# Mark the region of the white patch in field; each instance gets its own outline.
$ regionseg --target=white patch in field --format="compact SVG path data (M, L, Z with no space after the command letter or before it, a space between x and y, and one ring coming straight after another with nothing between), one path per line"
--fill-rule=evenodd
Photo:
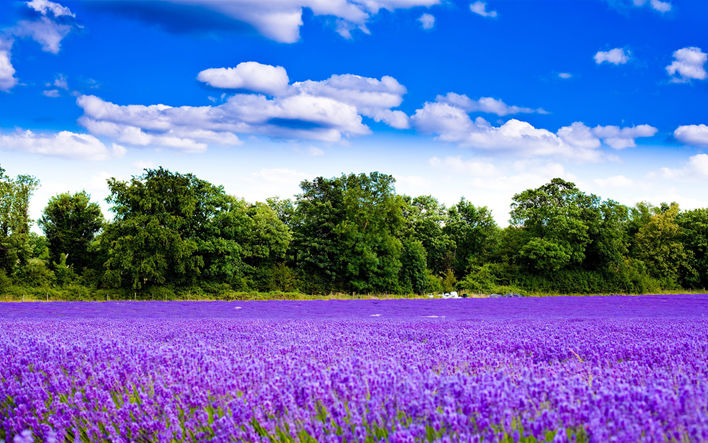
M379 317L383 314L372 314L369 316L374 317Z

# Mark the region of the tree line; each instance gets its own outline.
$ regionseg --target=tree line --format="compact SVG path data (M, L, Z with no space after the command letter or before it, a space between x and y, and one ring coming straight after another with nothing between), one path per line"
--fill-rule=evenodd
M175 173L162 168L150 169L128 181L108 179L112 219L108 222L86 192L64 193L51 198L37 223L45 235L33 234L28 213L30 197L40 182L26 174L11 179L0 167L0 291L14 286L65 288L85 293L111 289L140 298L183 291L217 295L235 291L294 291L318 294L334 292L419 294L455 290L474 293L510 292L607 293L640 293L666 289L699 289L708 287L708 209L681 211L676 203L654 206L643 202L630 207L583 192L573 183L557 178L538 188L523 191L513 196L509 227L499 228L487 207L476 206L464 198L448 208L430 195L413 197L396 193L392 176L376 172L302 181L300 194L291 199L269 199L265 202L250 203L226 193L223 188L189 174Z

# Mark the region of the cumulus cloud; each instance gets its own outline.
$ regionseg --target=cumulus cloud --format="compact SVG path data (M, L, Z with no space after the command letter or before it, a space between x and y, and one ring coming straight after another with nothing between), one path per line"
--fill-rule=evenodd
M615 149L619 150L636 146L636 139L638 138L654 136L657 132L656 128L647 124L621 128L617 126L598 126L591 128L580 122L575 122L569 126L563 127L558 130L558 134L562 140L572 146L587 148L597 148L603 143Z
M337 32L346 37L350 35L352 30L357 29L368 32L366 26L369 20L383 9L391 11L416 7L427 7L440 3L440 0L287 0L270 1L254 0L163 0L159 2L146 2L142 0L123 0L119 2L98 2L91 0L82 0L87 6L102 9L108 9L138 17L147 21L156 22L169 29L177 31L222 28L236 28L232 22L241 22L249 24L266 37L279 42L292 43L299 40L303 9L307 8L316 16L334 16Z
M435 17L432 15L428 13L423 13L418 19L423 29L428 30L432 29L434 27L435 23Z
M667 73L672 77L672 81L677 82L687 82L691 80L702 80L706 79L707 75L704 65L708 59L708 55L697 47L687 47L676 50L673 54L674 61L666 67Z
M391 109L400 106L407 89L391 76L384 76L380 79L365 77L349 74L334 75L324 81L314 81L310 80L293 83L291 91L297 94L318 97L326 97L355 107L357 112L378 122L383 122L395 128L404 129L409 127L408 117L403 111Z
M570 73L564 72L560 72L559 74L558 72L558 77L562 79L568 79L572 78L572 74Z
M689 125L679 126L674 132L674 137L681 142L688 144L702 146L708 146L708 126L704 124L700 124L698 125Z
M594 59L597 64L608 63L618 65L622 64L626 64L629 60L630 56L629 52L622 48L616 48L606 51L599 51L594 55Z
M137 146L160 146L198 152L206 150L208 145L235 145L241 143L237 134L261 135L286 138L337 141L353 136L371 133L362 120L364 116L378 122L383 122L395 128L409 128L408 115L396 109L407 89L391 76L384 76L379 79L348 74L334 75L325 80L287 83L288 77L284 68L249 62L236 67L202 71L199 78L215 87L241 89L252 92L240 92L226 97L220 105L195 107L187 106L174 107L165 105L120 105L105 101L95 96L80 96L76 103L85 111L79 122L93 134L112 137L122 143Z
M92 135L63 131L55 133L38 134L30 130L19 130L12 133L0 133L0 149L19 151L51 156L70 158L76 158L92 160L103 160L124 155L125 148L116 144L109 147Z
M535 127L527 122L511 119L499 126L495 126L479 116L473 121L465 108L445 102L428 102L410 118L420 132L435 134L440 140L457 143L464 146L493 150L513 150L521 155L532 156L552 155L588 161L597 161L604 156L598 149L603 143L616 149L620 149L635 146L635 139L639 137L648 137L656 134L656 128L646 125L622 128L615 126L600 126L590 128L580 122L559 129L557 133Z
M618 150L637 146L635 140L638 138L651 137L655 135L658 130L650 125L643 124L637 126L621 128L617 126L597 126L593 129L593 133L597 136L603 139L604 143L613 148Z
M4 91L8 91L17 84L17 80L14 76L16 72L11 62L11 50L12 42L6 40L0 39L0 90Z
M522 113L539 113L543 114L548 113L542 109L534 109L525 107L513 106L508 105L501 100L490 97L482 97L477 100L472 99L465 95L451 92L443 96L439 95L435 98L437 102L446 103L460 108L468 112L479 112L495 114L501 116Z
M216 88L227 89L246 89L257 92L262 92L271 95L277 95L286 91L289 83L289 79L285 69L280 66L273 66L251 61L240 63L234 68L214 68L201 71L198 75L198 80Z
M476 1L470 5L470 11L474 13L483 17L494 18L498 15L497 11L491 11L487 10L487 6L486 2L482 1Z
M708 178L708 154L696 154L698 155L691 156L683 168L662 168L661 173L665 178L687 180L703 179Z

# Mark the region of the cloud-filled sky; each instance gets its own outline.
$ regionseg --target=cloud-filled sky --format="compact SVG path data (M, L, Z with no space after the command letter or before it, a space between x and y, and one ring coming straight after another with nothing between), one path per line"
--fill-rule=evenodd
M32 218L38 218L50 195L85 189L98 201L105 199L107 177L128 178L156 165L197 175L251 201L273 196L292 197L302 179L376 170L395 175L399 193L432 194L449 205L462 198L490 207L501 225L506 224L512 195L558 176L574 181L584 190L625 203L677 201L685 208L708 207L708 34L705 30L708 2L663 0L512 1L394 0L9 0L0 4L0 165L12 175L25 173L37 176L42 183L32 203Z

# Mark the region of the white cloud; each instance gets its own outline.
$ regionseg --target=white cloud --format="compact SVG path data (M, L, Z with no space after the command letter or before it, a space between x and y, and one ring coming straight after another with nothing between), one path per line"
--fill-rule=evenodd
M609 63L617 65L625 64L629 61L630 57L629 52L622 48L616 48L606 51L598 51L594 56L595 64Z
M581 122L575 122L568 126L562 127L557 131L558 135L563 141L569 145L587 149L594 149L601 146L601 140L593 133L592 129Z
M666 67L667 73L672 77L672 81L677 82L687 82L694 79L698 80L702 80L706 79L707 75L704 65L708 59L708 55L697 47L687 47L676 50L673 54L674 61Z
M636 146L635 138L652 137L659 131L650 125L643 124L637 126L621 128L617 126L597 126L593 129L593 133L597 136L603 139L604 143L615 149L623 149Z
M708 178L708 154L696 154L698 155L691 156L683 168L674 169L672 168L661 168L661 174L664 178L683 180L689 180L689 181L698 179L701 180Z
M423 13L418 19L418 20L421 24L422 28L426 30L429 30L433 28L435 24L435 16L432 16L434 15L427 13Z
M390 11L420 7L426 7L439 4L441 0L281 0L273 1L251 0L163 0L159 2L145 2L137 0L124 0L132 9L139 9L147 3L174 4L185 6L203 8L228 18L249 24L266 37L279 42L290 43L298 41L300 37L300 28L303 24L302 14L304 8L308 8L316 16L329 16L335 18L334 22L338 33L347 38L351 37L351 31L355 29L368 33L366 26L369 20L383 9ZM152 19L156 21L165 21L164 17L153 13ZM192 18L187 16L181 18L186 21ZM104 7L110 8L111 4Z
M267 65L251 61L240 63L234 68L213 68L202 71L198 74L198 80L208 84L212 87L226 89L245 89L257 92L262 92L271 95L276 95L284 93L287 89L289 81L286 71L283 67Z
M558 77L562 79L568 79L572 78L572 74L570 73L564 72L560 72L559 74L558 72Z
M47 17L42 17L37 20L30 21L26 20L20 21L14 30L14 34L19 37L30 37L41 45L43 50L50 53L57 54L60 50L61 41L67 36L72 29L70 25L60 24Z
M679 126L674 132L674 137L680 141L687 144L703 146L708 146L708 126L704 124L700 124L698 125L689 125Z
M663 13L669 12L672 8L672 4L670 2L661 0L633 0L633 5L639 7L648 6L657 11Z
M60 89L67 90L69 89L67 79L63 74L58 74L52 84L55 87Z
M82 134L65 131L54 133L39 134L29 130L19 130L13 133L0 133L0 147L4 150L13 150L51 156L95 160L103 160L124 155L126 149L114 143L110 148L90 134Z
M635 138L653 136L657 129L647 125L622 128L615 126L600 126L590 128L580 122L562 128L556 133L543 129L536 128L527 122L511 119L500 126L494 126L481 117L472 120L465 109L446 102L428 102L410 118L420 132L436 134L439 140L458 143L463 146L494 150L511 150L521 155L532 156L553 155L587 161L598 161L604 156L597 148L601 146L601 140L609 146L619 149L635 146Z
M49 90L45 90L41 93L47 97L54 98L58 98L60 95L59 91L56 89L51 89Z
M0 39L0 90L4 91L8 91L17 84L17 80L14 75L16 72L11 62L10 54L11 50L12 42Z
M623 175L610 176L612 177L594 179L594 182L598 185L605 188L626 188L631 187L635 185L634 181L627 177Z
M487 6L486 2L482 1L476 1L470 5L470 10L474 13L481 16L485 17L494 18L498 15L497 11L491 11L487 10Z
M85 111L79 122L92 133L112 137L122 143L140 146L161 146L193 151L204 151L209 144L234 145L240 143L237 134L250 134L299 139L306 139L336 142L348 137L370 133L370 129L361 121L364 116L379 122L383 122L395 128L409 128L409 117L400 110L393 109L401 104L406 88L391 76L384 76L379 79L348 74L336 75L321 81L306 81L287 84L287 74L284 68L253 63L239 65L232 70L202 71L200 79L222 86L231 85L258 92L270 91L272 98L256 93L238 93L231 96L223 95L220 105L193 107L187 106L175 107L164 105L117 105L93 96L80 96L76 103Z
M26 3L28 7L45 16L50 13L56 17L68 16L73 18L75 16L68 7L63 6L57 3L46 0L32 0Z
M377 121L382 121L395 128L404 129L409 127L408 116L401 111L391 109L399 106L403 100L402 96L406 93L406 88L393 77L387 76L378 79L349 74L335 75L324 81L307 81L293 83L292 89L298 93L319 97L327 97L354 106L358 112Z
M542 109L534 109L525 107L513 106L508 105L501 100L490 97L482 97L477 100L472 99L465 95L450 92L444 96L439 95L435 98L437 102L446 103L460 108L468 112L477 112L490 113L502 116L521 113L539 113L543 114L548 113Z

